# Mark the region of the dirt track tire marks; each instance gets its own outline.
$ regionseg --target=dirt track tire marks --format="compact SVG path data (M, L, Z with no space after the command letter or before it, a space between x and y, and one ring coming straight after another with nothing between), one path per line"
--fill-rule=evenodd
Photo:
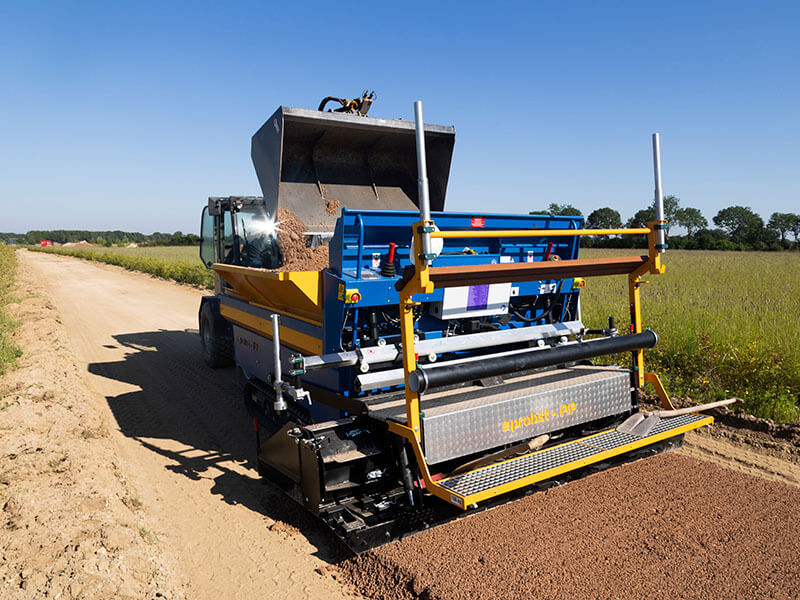
M197 312L203 292L109 266L45 254L19 253L49 286L78 356L84 363L88 390L105 399L109 408L109 421L116 424L120 460L157 525L159 543L170 545L191 584L187 594L193 598L333 598L353 596L350 590L314 570L326 570L332 551L316 523L294 508L259 479L252 467L253 444L252 427L241 400L241 381L235 369L212 370L204 364L196 327Z
M719 440L707 435L693 433L687 436L685 444L681 450L682 454L717 464L733 470L790 485L800 488L800 465L795 462L769 455L758 451L750 446L732 443L727 440Z

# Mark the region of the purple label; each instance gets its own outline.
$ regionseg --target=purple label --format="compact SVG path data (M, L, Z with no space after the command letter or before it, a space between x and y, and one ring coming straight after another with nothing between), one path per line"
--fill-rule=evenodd
M486 309L488 305L489 285L481 285L477 286L469 286L467 304L467 310L481 310Z

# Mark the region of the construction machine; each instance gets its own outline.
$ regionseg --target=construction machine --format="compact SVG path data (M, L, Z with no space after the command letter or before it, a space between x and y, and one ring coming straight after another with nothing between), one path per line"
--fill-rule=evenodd
M657 344L657 333L643 326L639 295L644 276L664 273L663 217L641 229L586 230L581 216L444 212L455 134L454 127L424 124L418 102L414 121L366 117L365 102L339 112L323 112L325 100L317 111L281 106L252 137L252 159L264 197L210 198L202 217L201 259L215 274L215 293L202 299L199 316L205 360L214 367L236 364L244 376L244 402L253 418L259 471L321 520L356 553L585 473L678 446L685 432L713 423L712 417L699 414L651 415L647 420L639 410L642 388L650 383L666 409L674 409L657 376L645 369L644 350ZM615 323L583 324L580 298L582 286L593 277L626 276L629 291L630 323L621 333ZM320 271L280 270L283 243L278 206L293 212L314 235L329 234L329 264ZM583 235L645 235L649 241L647 255L579 259L579 243ZM601 356L630 357L629 364L609 366L593 364Z

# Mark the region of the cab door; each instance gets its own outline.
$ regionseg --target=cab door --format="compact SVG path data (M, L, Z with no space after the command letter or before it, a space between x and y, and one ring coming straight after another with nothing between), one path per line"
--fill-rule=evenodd
M236 238L232 216L230 210L224 210L221 215L210 215L208 205L203 210L201 216L200 247L200 258L204 265L209 269L214 262L219 262L231 264L239 264L239 247L235 242Z

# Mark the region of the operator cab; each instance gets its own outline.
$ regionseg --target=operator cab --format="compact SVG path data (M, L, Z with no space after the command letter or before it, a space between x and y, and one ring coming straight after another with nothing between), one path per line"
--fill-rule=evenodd
M215 262L249 267L271 269L280 267L283 262L282 254L278 240L275 216L270 214L266 209L263 197L210 197L207 206L202 210L200 256L207 269Z

